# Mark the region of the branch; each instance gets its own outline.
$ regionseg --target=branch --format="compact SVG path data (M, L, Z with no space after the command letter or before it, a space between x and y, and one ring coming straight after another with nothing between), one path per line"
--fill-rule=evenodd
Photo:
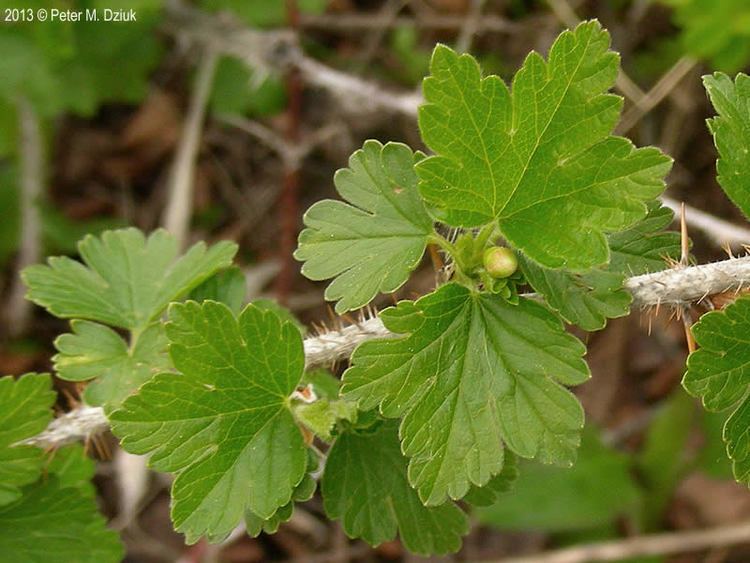
M305 339L304 348L307 368L329 365L343 358L349 357L356 346L362 342L376 338L386 338L392 335L378 318L372 318L321 335ZM45 448L53 448L84 439L105 431L108 427L108 421L102 408L83 406L74 409L52 421L42 433L19 443L23 445L33 445Z
M305 78L306 82L315 85L328 91L346 106L362 112L365 107L370 111L386 110L404 115L408 117L416 117L418 108L422 101L422 96L418 93L401 93L391 92L379 85L329 67L313 59L301 55L295 63Z
M663 304L680 306L701 300L710 295L743 289L750 286L750 256L681 269L671 269L629 278L625 283L625 288L633 295L633 307L657 306ZM306 368L329 365L348 357L360 343L377 338L393 337L378 318L372 318L304 340ZM107 429L107 420L102 409L90 407L80 407L53 421L44 432L21 443L50 448L89 437Z
M21 445L32 445L50 449L83 439L87 439L108 429L108 421L102 408L98 407L81 406L53 420L43 432L18 444Z
M706 550L708 549L750 542L750 522L730 526L713 528L705 530L676 532L636 537L616 541L592 543L524 557L507 558L496 561L498 563L584 563L592 561L614 561L642 556L664 555Z
M741 248L745 245L750 244L750 229L738 226L732 223L709 214L691 206L685 205L687 223L693 228L704 233L713 243L720 247L728 246L732 248ZM663 205L669 208L675 213L676 217L679 216L682 203L667 197L662 197L662 201Z
M372 111L385 110L416 117L417 106L422 102L419 94L406 94L390 93L381 86L337 70L307 57L299 46L296 34L288 30L261 31L244 27L229 17L212 16L178 2L171 2L167 9L164 30L184 41L197 44L200 48L235 57L241 60L252 70L261 74L271 72L282 73L295 66L301 73L305 81L328 91L342 101L346 106L361 112L367 107Z
M626 280L624 287L633 295L633 305L643 307L665 305L682 306L701 301L709 296L727 292L738 292L750 285L750 255L739 258L733 258L719 262L679 269L670 269L633 277Z
M167 203L162 221L165 228L174 235L181 246L185 246L189 229L193 199L193 190L195 163L200 143L207 102L211 92L218 56L213 50L207 49L203 54L197 72L196 81L184 127L174 159L170 176Z
M400 16L393 18L384 17L378 14L352 14L325 14L317 15L305 14L301 16L300 23L301 27L308 29L317 29L353 33L380 28L410 27L434 30L460 30L466 21L464 16L437 14L430 14L418 17ZM477 33L489 32L502 33L511 33L520 28L519 24L507 19L491 14L484 14L477 23Z

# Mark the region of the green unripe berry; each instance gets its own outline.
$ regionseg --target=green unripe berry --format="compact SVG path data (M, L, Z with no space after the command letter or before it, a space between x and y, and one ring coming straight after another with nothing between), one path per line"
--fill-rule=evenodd
M506 247L492 247L486 249L483 256L483 262L486 272L492 277L497 279L510 277L518 269L518 261L516 256L512 250Z

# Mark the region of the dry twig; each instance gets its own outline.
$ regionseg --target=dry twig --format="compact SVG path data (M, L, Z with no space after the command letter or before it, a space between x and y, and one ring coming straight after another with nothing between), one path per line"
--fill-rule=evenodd
M750 522L740 524L696 531L686 531L649 535L606 542L591 543L535 555L497 560L497 563L583 563L597 561L615 561L635 557L673 554L707 550L712 548L746 543L750 542Z
M168 199L163 218L163 226L175 236L181 246L186 245L192 209L194 170L202 133L208 99L210 95L218 57L215 51L209 49L204 52L197 71L196 81L182 135L175 155L169 180Z
M709 214L691 206L685 205L686 220L690 227L702 232L715 244L722 248L728 245L731 249L741 249L746 245L750 244L750 229L736 225L732 223ZM662 204L678 214L681 208L681 203L673 199L666 197L662 197Z

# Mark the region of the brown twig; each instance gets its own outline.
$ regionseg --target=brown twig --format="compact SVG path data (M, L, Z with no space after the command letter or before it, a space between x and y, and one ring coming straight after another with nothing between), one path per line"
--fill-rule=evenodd
M456 41L456 50L459 52L469 52L472 42L479 29L479 23L481 19L482 11L486 0L471 0L464 22L460 29L459 35Z
M281 269L276 280L276 294L280 303L285 304L291 291L295 274L295 263L292 255L296 246L300 211L299 206L300 163L298 159L284 159L284 175L279 204L280 245L279 249ZM291 68L286 72L285 87L288 100L285 137L288 144L296 146L300 140L302 101L302 77L298 68ZM299 25L299 11L296 0L286 0L287 23L289 28L296 31Z
M498 563L582 563L598 561L615 561L634 557L664 555L702 551L718 547L722 547L750 542L750 522L740 524L695 531L684 531L650 535L605 542L592 543L529 556L507 558L494 561Z
M330 14L316 15L305 14L301 18L301 28L316 29L349 33L359 33L363 30L379 28L386 29L405 26L433 30L460 30L464 25L465 17L452 15L431 14L417 17L401 16L390 18L381 15L359 14L348 14L334 15ZM510 20L494 15L484 15L477 23L476 33L513 33L519 28L518 24Z
M638 99L634 99L634 105L625 113L616 129L617 134L622 134L626 133L636 125L640 119L654 108L666 98L686 75L697 65L698 61L688 56L683 56L668 70L646 94Z
M750 229L738 226L729 222L711 215L691 206L685 205L686 215L686 220L690 227L702 232L715 244L720 247L728 246L735 249L740 249L750 243ZM662 203L667 207L672 209L677 215L680 211L682 203L667 197L662 197Z

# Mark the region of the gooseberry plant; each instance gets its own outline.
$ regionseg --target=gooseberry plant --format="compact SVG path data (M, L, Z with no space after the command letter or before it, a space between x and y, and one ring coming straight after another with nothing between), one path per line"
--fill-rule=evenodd
M723 309L706 313L693 328L693 334L700 347L688 357L688 368L682 383L688 392L699 398L708 410L719 412L732 411L723 429L723 435L732 464L735 477L739 482L750 485L750 396L748 392L750 380L750 336L750 298L742 296ZM748 188L750 176L750 77L741 73L733 80L725 74L718 72L704 78L704 85L718 115L708 121L720 157L717 163L718 180L727 195L746 217L750 217L750 192Z
M532 51L508 87L498 76L484 76L474 58L441 45L434 49L418 126L428 154L399 143L368 140L333 180L343 201L319 201L307 211L296 255L307 278L330 281L325 294L340 314L368 305L380 293L393 293L405 284L430 244L444 254L446 265L437 289L417 299L401 301L378 314L391 336L360 343L341 379L307 365L301 328L281 309L266 302L244 303L243 275L231 265L237 247L230 243L198 244L180 256L175 240L163 230L147 236L132 228L87 237L78 245L82 262L62 256L24 270L29 299L71 323L71 331L55 340L54 372L63 379L86 383L83 401L104 408L114 434L129 453L149 455L151 468L174 474L171 518L190 544L202 538L219 543L243 522L249 534L271 533L320 488L325 513L348 533L375 545L399 536L406 549L422 554L458 551L471 507L491 504L513 485L518 457L568 467L574 463L584 421L583 408L569 388L589 379L584 344L565 329L565 322L591 331L628 312L632 298L623 286L625 277L659 269L679 253L678 235L663 231L673 216L657 202L672 161L655 147L640 148L613 134L623 100L610 92L620 67L607 33L593 20L559 35L546 59ZM18 559L41 548L51 560L118 560L122 550L94 509L89 463L81 454L63 448L50 459L39 449L23 444L48 424L53 396L47 374L0 379L0 548ZM750 300L740 300L722 312L709 313L694 330L703 349L691 356L685 385L714 409L742 402L726 428L738 478L750 480L750 443L747 439L747 344L735 326L750 322ZM749 78L718 75L706 81L720 116L710 123L721 153L719 181L747 214L750 203L741 177L748 172ZM68 552L45 548L39 534L24 536L14 522L26 522L61 542L54 526L77 524L87 546L66 543ZM88 505L60 501L83 490Z

